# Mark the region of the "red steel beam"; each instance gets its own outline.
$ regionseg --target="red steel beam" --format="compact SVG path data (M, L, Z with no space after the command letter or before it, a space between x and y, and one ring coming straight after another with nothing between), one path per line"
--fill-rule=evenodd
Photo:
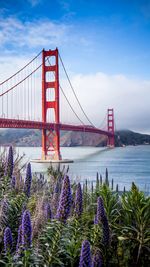
M8 119L0 118L0 128L21 128L34 129L57 130L57 129L67 131L73 131L84 132L95 133L105 135L109 137L111 137L114 135L110 132L99 129L95 127L89 126L79 125L79 126L64 124L49 123L36 121L21 120L13 119Z

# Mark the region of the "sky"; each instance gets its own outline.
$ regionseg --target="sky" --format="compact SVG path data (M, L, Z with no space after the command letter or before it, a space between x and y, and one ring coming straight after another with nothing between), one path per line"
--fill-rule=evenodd
M115 112L116 129L130 129L139 132L150 133L150 125L149 121L150 113L150 0L65 0L0 0L0 81L7 77L19 69L42 49L54 49L58 47L70 77L72 84L83 107L89 117L95 125L100 125L106 113L107 108L114 108ZM63 80L63 86L68 86L67 81Z

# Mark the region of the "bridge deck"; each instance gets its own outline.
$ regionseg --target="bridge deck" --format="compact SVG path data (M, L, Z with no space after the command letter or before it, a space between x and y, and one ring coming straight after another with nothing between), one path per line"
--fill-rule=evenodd
M8 119L0 118L0 128L15 128L38 129L45 129L50 130L48 129L54 130L58 128L60 129L58 130L71 131L86 132L93 133L102 134L110 137L114 135L110 132L94 127L84 125L80 125L78 126L65 124L47 123L37 121L33 121L12 119Z

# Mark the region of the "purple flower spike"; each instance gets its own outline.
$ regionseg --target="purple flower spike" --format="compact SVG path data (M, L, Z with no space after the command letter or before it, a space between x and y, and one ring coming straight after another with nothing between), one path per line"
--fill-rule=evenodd
M31 223L30 214L28 210L27 210L25 211L24 211L22 219L22 244L25 250L31 247L32 237L31 239L32 234L32 230Z
M97 219L97 213L94 217L94 224L98 224Z
M71 204L72 198L71 193L70 180L68 176L65 176L64 181L63 179L63 184L60 197L59 204L58 206L56 218L61 221L66 222L67 219L70 213Z
M1 203L1 208L2 206L1 211L2 209L2 214L3 214L7 215L9 206L8 200L5 198L4 198Z
M84 240L82 243L81 253L80 254L80 258L79 267L91 267L91 257L90 244L88 240Z
M9 177L12 177L14 164L13 161L13 150L11 145L9 148L8 154L7 167L7 171L6 172Z
M105 215L104 205L103 200L101 197L98 197L97 202L97 209L96 222L99 223Z
M52 215L51 212L51 208L49 203L46 203L44 207L44 210L45 216L47 220L51 219Z
M24 187L24 192L27 196L28 198L30 196L30 192L32 179L31 169L31 165L32 164L28 163L26 173L26 175Z
M9 208L9 204L6 198L5 198L0 202L1 210L0 219L3 226L7 226L8 222L8 218Z
M54 189L54 193L59 193L59 190L60 186L59 181L57 181L55 186Z
M103 237L102 241L105 246L108 246L109 245L110 237L110 233L108 221L107 216L105 216L102 221L103 227L102 226L103 232Z
M92 267L102 267L102 265L103 263L101 254L99 250L96 250L96 252L94 254L92 262Z
M22 244L22 225L20 225L18 231L18 236L17 241L16 252L18 253L20 248Z
M103 200L101 197L98 197L97 202L97 212L96 217L95 221L96 219L96 224L102 223L103 235L103 239L102 241L104 245L108 245L109 243L110 236L109 227L107 216L105 212Z
M5 252L6 254L11 252L12 248L12 242L13 244L11 229L8 227L6 227L4 233L4 246Z
M15 189L16 183L16 177L14 175L11 180L11 184L13 189Z
M81 215L83 210L82 199L82 192L81 185L82 184L78 183L76 191L75 200L75 207L74 211L75 217L79 218Z

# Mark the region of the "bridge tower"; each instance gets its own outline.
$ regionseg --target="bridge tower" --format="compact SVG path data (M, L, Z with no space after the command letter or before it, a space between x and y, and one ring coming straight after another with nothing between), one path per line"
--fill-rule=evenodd
M108 109L107 112L107 120L108 132L109 132L113 135L109 136L108 135L108 140L107 145L111 147L114 147L115 145L115 139L114 124L114 110L112 109Z
M47 121L47 113L48 109L52 109L54 112L54 123L56 123L56 126L54 130L48 129L50 130L43 129L42 132L42 159L44 160L48 159L53 160L59 160L61 159L60 148L60 132L59 125L60 121L59 112L59 72L58 53L58 49L56 48L55 50L51 50L45 51L43 48L42 55L42 122L46 123ZM47 94L48 96L48 90L51 90L52 94L54 94L54 99L48 99ZM47 79L53 75L54 76L54 80L52 81ZM48 64L49 62L51 63L51 59L55 59L53 64ZM49 73L51 75L46 75Z

